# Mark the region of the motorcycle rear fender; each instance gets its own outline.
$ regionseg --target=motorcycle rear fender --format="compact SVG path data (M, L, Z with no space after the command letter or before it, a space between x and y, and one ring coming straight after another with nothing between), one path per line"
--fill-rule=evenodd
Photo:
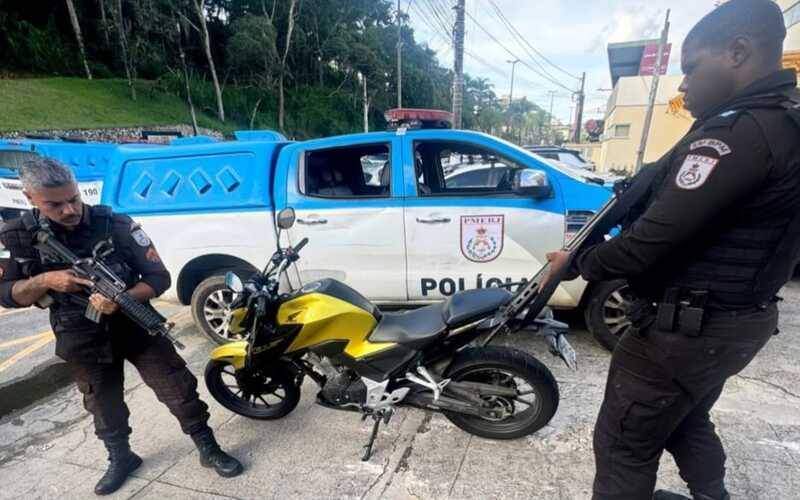
M237 370L244 368L246 361L248 342L246 341L237 341L217 347L210 354L210 359L217 361L227 361Z

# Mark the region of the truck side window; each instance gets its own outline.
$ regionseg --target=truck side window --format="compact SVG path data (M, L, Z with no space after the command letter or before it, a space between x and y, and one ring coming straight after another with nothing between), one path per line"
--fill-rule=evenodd
M421 196L452 195L491 195L512 193L512 182L515 171L523 167L510 160L502 157L491 150L470 144L431 141L415 143L415 166L417 173L418 191Z
M388 144L371 144L348 147L311 151L305 155L304 182L300 184L302 192L309 196L331 198L388 197L391 191L391 170L390 149Z

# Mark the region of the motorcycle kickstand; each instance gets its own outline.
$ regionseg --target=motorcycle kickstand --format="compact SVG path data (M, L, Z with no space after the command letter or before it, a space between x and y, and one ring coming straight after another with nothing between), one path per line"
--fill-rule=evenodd
M364 447L364 454L362 457L362 461L366 462L371 458L373 446L376 439L381 422L388 423L392 415L391 409L386 411L380 411L371 414L374 422L370 438L368 442ZM368 414L364 414L362 421L367 419Z

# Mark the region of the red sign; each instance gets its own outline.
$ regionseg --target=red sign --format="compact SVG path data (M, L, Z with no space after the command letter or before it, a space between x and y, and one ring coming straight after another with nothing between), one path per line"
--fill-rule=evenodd
M645 46L640 62L639 75L646 76L651 76L655 74L655 70L658 54L658 44L651 44ZM667 44L664 49L662 57L661 66L659 74L662 75L666 74L669 63L669 59L671 52L671 44Z

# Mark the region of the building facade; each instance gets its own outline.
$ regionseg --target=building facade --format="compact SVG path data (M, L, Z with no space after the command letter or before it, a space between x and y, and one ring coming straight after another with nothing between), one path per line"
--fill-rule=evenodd
M652 80L652 76L626 76L619 78L609 99L605 123L605 130L601 140L599 152L595 152L597 166L599 171L616 173L621 175L633 173L642 135ZM644 163L655 161L670 149L689 129L693 122L692 117L680 104L678 88L683 77L679 75L669 75L660 77L656 100L644 155Z

